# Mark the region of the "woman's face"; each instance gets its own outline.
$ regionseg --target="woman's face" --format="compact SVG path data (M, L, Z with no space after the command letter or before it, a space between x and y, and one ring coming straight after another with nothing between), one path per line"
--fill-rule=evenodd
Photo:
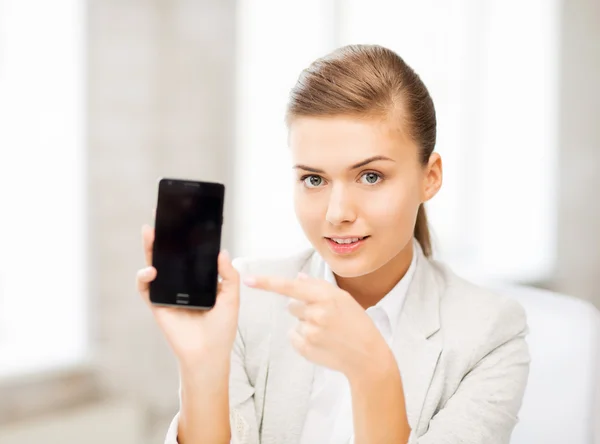
M417 145L400 131L395 130L383 121L340 116L323 118L311 117L297 117L290 125L289 142L292 153L296 182L294 189L295 212L308 239L337 275L343 277L359 277L375 271L397 256L411 242L419 205L433 196L441 184L441 162L437 154L432 155L428 166L423 167L419 161ZM431 173L431 166L439 169L439 174Z

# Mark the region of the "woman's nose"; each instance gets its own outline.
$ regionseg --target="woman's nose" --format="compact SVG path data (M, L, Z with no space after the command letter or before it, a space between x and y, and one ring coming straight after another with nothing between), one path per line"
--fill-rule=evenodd
M334 187L329 198L328 207L327 209L326 220L333 225L338 225L347 222L353 222L356 217L355 211L352 202L351 197L348 192L341 187Z

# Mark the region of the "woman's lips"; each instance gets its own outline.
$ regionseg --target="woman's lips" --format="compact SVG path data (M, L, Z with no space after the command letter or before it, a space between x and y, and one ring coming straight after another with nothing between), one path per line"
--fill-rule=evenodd
M366 236L356 242L351 243L347 244L339 244L331 239L329 238L325 238L328 245L332 252L339 255L347 255L353 253L359 249L365 242L370 236Z

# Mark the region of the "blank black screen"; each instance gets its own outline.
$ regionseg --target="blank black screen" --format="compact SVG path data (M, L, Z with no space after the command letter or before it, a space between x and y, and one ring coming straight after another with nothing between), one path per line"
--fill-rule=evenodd
M193 307L212 307L215 303L218 276L217 259L220 249L224 188L221 184L212 183L168 180L162 179L159 188L155 225L155 238L153 250L153 265L157 270L157 277L151 284L151 301L155 303Z

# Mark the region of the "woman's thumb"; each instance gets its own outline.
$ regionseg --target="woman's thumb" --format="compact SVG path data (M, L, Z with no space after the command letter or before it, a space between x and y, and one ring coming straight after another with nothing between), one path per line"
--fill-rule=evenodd
M218 260L218 272L222 279L222 283L226 288L230 285L239 285L239 274L233 265L229 254L226 250L222 250L219 255Z

